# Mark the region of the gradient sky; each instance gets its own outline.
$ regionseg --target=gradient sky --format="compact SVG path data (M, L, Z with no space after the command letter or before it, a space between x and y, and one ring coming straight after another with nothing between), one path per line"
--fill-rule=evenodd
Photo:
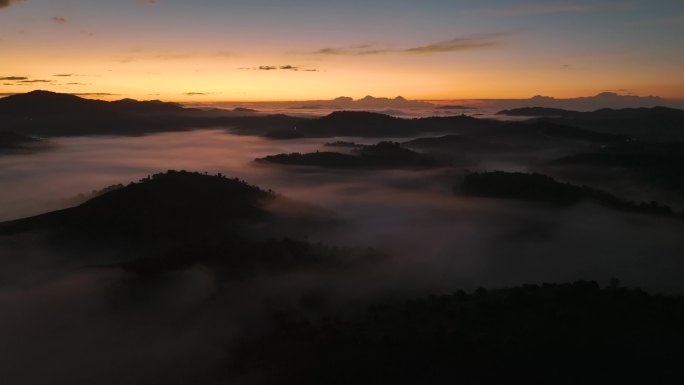
M295 100L332 98L338 96L402 96L420 99L493 98L526 98L538 94L560 97L591 95L605 91L684 99L684 0L569 1L437 0L408 1L390 0L339 1L307 0L0 0L0 93L6 94L43 89L116 99L124 97L172 100Z

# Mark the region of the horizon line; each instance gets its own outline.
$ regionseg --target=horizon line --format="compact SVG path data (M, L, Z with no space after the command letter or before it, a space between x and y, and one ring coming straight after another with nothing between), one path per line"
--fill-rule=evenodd
M101 92L83 93L62 92L38 89L25 92L7 93L0 92L0 100L9 96L27 94L34 92L48 92L58 94L73 95L84 99L110 101L115 101L127 99L132 99L138 101L160 101L172 103L288 103L292 103L318 101L333 101L339 98L351 98L352 101L357 102L369 97L376 99L386 99L390 100L403 99L408 102L435 102L466 101L470 100L475 101L518 100L530 100L536 98L546 98L556 100L570 100L584 98L592 98L607 94L611 94L619 97L654 98L658 98L664 101L676 102L680 102L684 101L684 96L676 98L669 98L656 95L641 95L629 93L622 93L610 91L604 91L591 95L583 95L568 97L558 97L539 94L527 97L466 97L444 98L406 98L401 95L393 96L374 96L367 94L362 97L354 97L343 95L331 98L287 99L246 99L242 100L238 99L205 99L201 100L189 98L167 98L162 99L158 98L142 99L121 94Z

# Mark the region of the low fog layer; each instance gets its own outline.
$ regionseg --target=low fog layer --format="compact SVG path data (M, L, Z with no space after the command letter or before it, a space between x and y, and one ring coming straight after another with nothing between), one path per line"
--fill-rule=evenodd
M633 273L636 285L648 284L658 288L674 288L678 284L660 279L648 280L646 272L659 266L656 262L637 267L646 271L640 276L633 266L618 269L640 259L668 258L675 255L684 243L676 238L681 225L677 220L616 212L586 203L563 209L547 207L540 204L496 199L470 198L453 194L452 189L464 172L448 168L433 170L336 171L311 167L291 168L262 165L253 161L257 157L277 153L310 152L322 149L323 140L269 141L260 138L230 135L220 131L209 130L129 138L107 137L57 139L55 150L31 154L0 156L0 179L5 187L0 194L0 220L8 220L71 206L81 202L94 190L121 183L125 184L167 169L198 170L238 177L263 188L272 189L290 198L319 206L332 211L348 225L329 234L319 235L326 243L382 249L410 263L421 263L435 257L447 259L446 264L453 265L457 276L473 278L458 284L481 285L511 284L528 280L601 279L620 276L625 282ZM445 274L445 280L454 280L454 275L445 272L441 261L435 272ZM513 274L511 267L521 270ZM613 258L624 262L614 264Z
M230 356L233 338L268 330L271 317L278 309L299 308L312 313L351 309L376 298L407 297L465 289L588 279L604 282L618 276L625 285L671 293L684 293L681 275L684 251L684 221L616 211L587 202L563 209L538 203L467 197L454 194L452 189L464 172L457 169L443 168L426 171L335 171L313 168L287 168L255 164L253 158L280 153L317 151L325 140L271 141L210 130L125 138L104 137L55 139L52 151L0 157L0 219L7 220L71 206L85 199L77 196L118 183L124 184L167 169L206 171L242 178L251 183L335 213L340 225L300 235L308 241L361 249L372 247L391 257L359 268L265 274L241 280L219 280L214 271L199 265L147 279L123 270L88 267L108 259L107 248L84 247L73 255L53 251L41 233L0 238L0 310L0 376L13 384L65 383L76 384L144 384L154 382L207 383L220 376Z

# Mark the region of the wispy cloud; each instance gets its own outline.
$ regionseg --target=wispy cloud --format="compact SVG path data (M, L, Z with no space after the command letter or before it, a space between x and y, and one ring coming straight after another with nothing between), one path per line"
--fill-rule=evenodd
M471 14L480 15L509 17L556 14L574 14L593 12L618 12L635 10L635 0L624 0L620 1L614 0L597 0L591 3L574 1L549 1L529 2L508 6L484 8L466 11L461 12L465 15Z
M430 44L409 48L404 50L402 52L420 54L448 52L474 50L476 49L487 48L499 45L502 43L501 39L506 35L502 34L492 34L490 35L467 38L457 38Z
M4 85L20 85L24 84L43 83L52 83L52 80L36 79L32 79L28 77L24 76L6 76L0 77L0 81L13 82L11 83L4 83Z
M667 17L655 19L643 20L632 23L632 25L647 26L655 26L680 25L680 24L684 25L684 14L678 14Z
M129 63L139 61L157 60L164 61L186 60L191 59L194 57L192 54L186 53L135 53L135 54L119 57L114 60L120 63Z
M510 36L510 33L490 33L463 37L459 37L418 46L403 48L384 48L369 44L346 47L329 47L323 48L307 53L313 55L354 55L359 56L384 54L393 53L418 54L427 54L451 52L468 51L494 47L504 44L506 38Z
M187 92L182 95L191 96L203 96L210 95L213 93L201 92Z
M93 92L91 93L73 93L73 95L85 97L92 96L98 97L107 96L120 96L120 94L112 93L105 93Z
M243 70L247 70L270 71L289 71L300 72L298 71L307 72L318 72L318 70L313 68L309 68L304 66L282 65L277 66L275 65L264 65L256 67L241 67L237 69Z
M55 23L60 24L65 24L68 22L66 18L62 17L51 17L50 20Z
M481 10L480 12L488 14L507 16L520 16L542 14L565 13L578 13L590 11L593 6L571 2L548 2L544 3L531 3L514 5L514 6L494 8Z
M0 0L0 8L4 8L9 6L13 4L19 3L24 1L26 0Z
M681 15L677 15L663 19L661 21L662 23L667 24L684 24L684 14L679 14Z
M140 61L174 61L200 59L211 59L230 58L235 56L234 52L227 51L205 52L172 52L163 52L136 48L127 51L120 56L114 58L114 61L121 63L128 63Z

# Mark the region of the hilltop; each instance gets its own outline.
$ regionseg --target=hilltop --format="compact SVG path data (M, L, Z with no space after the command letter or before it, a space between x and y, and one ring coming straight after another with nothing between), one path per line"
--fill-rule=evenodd
M298 153L272 155L262 158L256 159L256 162L289 165L314 166L328 168L351 169L379 169L402 168L425 168L441 166L438 161L426 155L421 154L408 149L395 142L380 142L374 145L357 147L353 154L347 154L335 152L318 152L302 154Z
M78 206L23 219L0 223L0 235L7 239L23 239L23 234L46 235L52 250L64 250L74 259L86 249L88 255L111 254L111 267L121 267L146 274L184 268L198 263L213 267L231 276L255 269L283 268L305 264L337 263L338 250L320 245L313 245L290 236L305 239L311 229L332 225L334 220L329 213L306 204L290 200L237 179L184 171L169 171L144 178L138 182L110 187L95 197Z

